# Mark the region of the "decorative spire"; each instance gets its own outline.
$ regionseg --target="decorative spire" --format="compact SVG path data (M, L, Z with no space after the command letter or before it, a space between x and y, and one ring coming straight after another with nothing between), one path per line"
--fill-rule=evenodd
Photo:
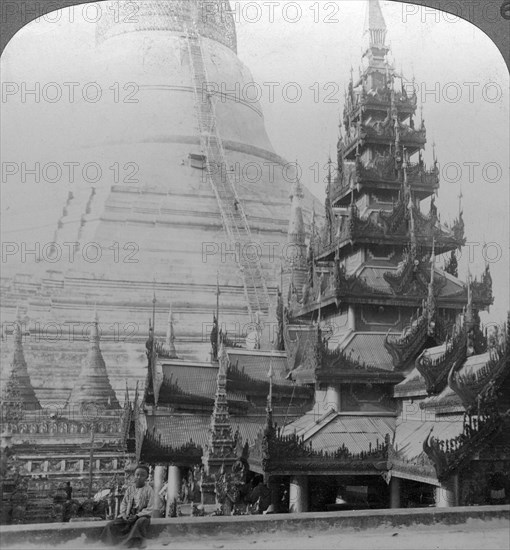
M297 178L296 179L290 195L291 203L291 209L288 233L288 241L297 244L304 244L305 240L305 231L302 211L301 200L304 196L301 184Z
M174 333L172 313L172 308L170 304L168 319L166 339L166 347L170 358L177 358L177 355L175 345L175 337Z
M430 279L428 287L427 306L428 334L430 337L434 336L435 332L435 323L434 319L435 313L434 281L435 265L435 240L433 237L432 244L430 275Z
M227 380L228 356L223 342L220 341L218 356L219 365L217 379L217 385L214 406L212 414L207 448L203 458L203 463L208 474L214 473L212 470L218 471L225 462L232 464L236 459L236 443L230 420L228 409L227 394Z
M407 207L409 214L409 232L411 248L411 256L414 261L416 258L417 248L417 244L415 228L414 211L414 205L412 199L409 193L409 198L408 202Z
M82 367L80 375L71 392L68 403L78 405L87 410L89 406L94 406L101 409L121 409L114 391L110 383L105 363L101 351L97 311L95 310L90 332L89 341L89 350L85 361Z
M13 329L13 351L8 378L2 389L1 401L3 405L8 407L12 405L20 407L24 410L37 410L42 408L37 398L29 376L27 364L24 356L22 328L19 309L18 306L16 314L16 319ZM16 402L14 403L14 396Z
M383 49L387 47L385 41L387 30L384 18L378 0L368 0L365 21L365 29L364 34L369 34L369 48L378 48Z
M272 390L273 380L274 372L273 374L272 354L270 357L270 361L268 373L267 375L269 379L269 392L267 400L267 410L268 412L272 412Z

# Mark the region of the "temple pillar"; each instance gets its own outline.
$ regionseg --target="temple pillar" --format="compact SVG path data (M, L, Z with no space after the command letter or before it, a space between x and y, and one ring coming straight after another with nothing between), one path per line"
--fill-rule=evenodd
M308 511L309 502L308 481L308 477L303 475L293 476L290 481L289 500L289 513L302 513Z
M278 481L274 477L270 477L267 481L267 484L271 492L271 504L273 507L273 512L278 513L280 508L279 495L279 489L280 485Z
M156 518L161 517L161 510L163 506L163 500L159 493L163 487L165 480L165 467L161 465L157 465L154 469L153 481L154 485L154 509L152 515L152 517Z
M442 483L440 487L435 487L435 497L436 507L442 508L449 507L454 507L458 505L458 475L454 475L447 481Z
M401 508L401 479L396 477L392 476L390 482L390 508Z
M167 493L166 498L166 517L170 517L170 510L173 502L179 498L181 486L181 472L179 467L174 465L168 467Z

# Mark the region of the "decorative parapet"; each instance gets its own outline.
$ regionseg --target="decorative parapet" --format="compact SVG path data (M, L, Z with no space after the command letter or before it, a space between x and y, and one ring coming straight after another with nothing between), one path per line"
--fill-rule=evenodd
M29 420L3 423L4 428L14 435L42 435L47 436L66 435L89 434L94 430L95 434L100 434L116 436L124 434L123 428L122 417L118 417L96 421L77 421L62 419L47 421L31 421Z
M349 127L348 134L344 137L343 146L346 151L358 145L363 145L367 142L386 143L393 143L397 136L393 121L390 116L384 121L377 121L371 124L360 124ZM404 146L411 147L421 147L425 145L426 141L426 130L424 126L417 129L412 128L403 124L398 125L400 141Z
M445 481L460 468L492 438L500 431L503 421L494 402L486 399L481 405L476 416L469 412L465 414L463 431L459 436L446 440L435 439L432 435L433 427L423 444L423 450L432 462L435 468L438 481Z
M353 91L347 95L344 110L344 122L348 125L349 118L354 119L362 108L363 110L376 109L386 111L392 107L392 93L391 88L378 88L367 94L364 90L357 92ZM400 111L405 111L415 114L417 103L417 94L414 92L409 96L404 89L402 92L393 92L393 105Z

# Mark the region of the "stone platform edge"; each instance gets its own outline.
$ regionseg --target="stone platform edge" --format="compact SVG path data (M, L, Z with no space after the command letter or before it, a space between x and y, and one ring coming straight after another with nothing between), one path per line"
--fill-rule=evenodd
M470 520L510 520L510 505L502 506L482 506L474 507L394 509L296 514L284 514L249 516L176 518L152 519L149 538L155 538L161 535L176 537L189 535L196 536L215 536L227 534L250 534L277 531L289 531L304 530L323 531L334 528L355 530L370 529L381 527L397 527L440 524L449 525L460 525ZM10 545L26 543L60 544L84 535L91 540L98 539L106 521L86 521L82 522L34 524L0 526L0 547L3 549Z

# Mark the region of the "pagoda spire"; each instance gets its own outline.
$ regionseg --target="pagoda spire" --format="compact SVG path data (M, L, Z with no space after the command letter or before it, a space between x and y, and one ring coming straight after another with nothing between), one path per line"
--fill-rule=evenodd
M84 408L90 405L96 406L105 409L121 409L115 393L111 385L108 375L105 362L100 347L100 340L97 311L95 309L89 337L89 350L78 379L75 384L68 400L68 404L78 405Z
M24 356L22 327L20 318L19 307L17 308L16 319L13 329L13 351L8 378L2 389L1 401L3 405L8 406L9 403L23 408L23 410L38 410L42 408L37 398L29 376L27 364ZM16 396L17 403L12 403L14 396Z

